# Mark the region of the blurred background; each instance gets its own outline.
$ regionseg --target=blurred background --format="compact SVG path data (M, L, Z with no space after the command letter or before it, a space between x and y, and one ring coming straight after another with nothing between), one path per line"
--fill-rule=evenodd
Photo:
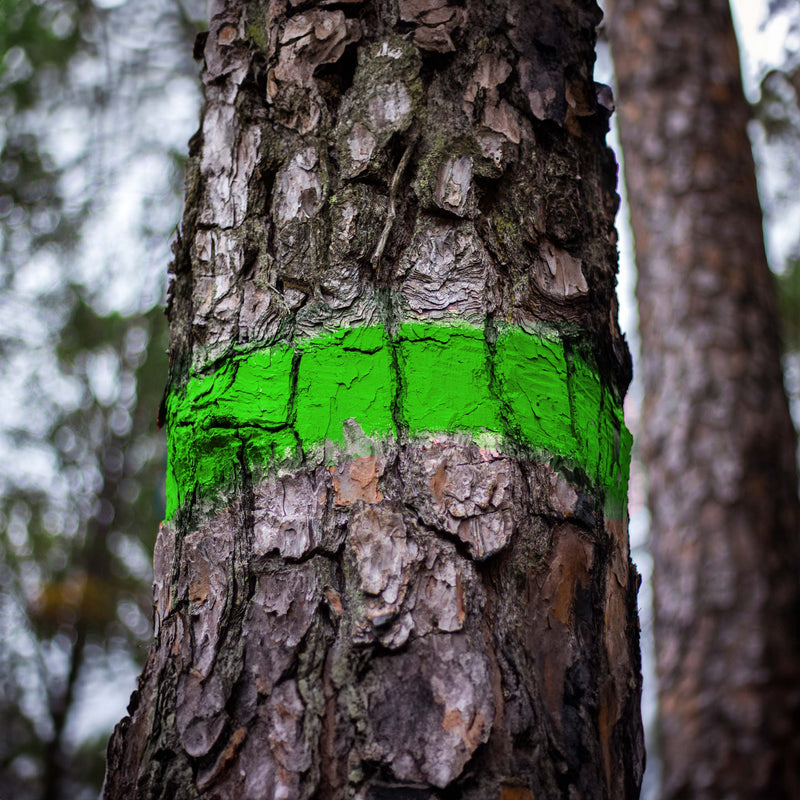
M151 635L151 553L159 520L163 517L164 435L154 424L166 377L166 324L163 307L172 233L180 216L186 142L197 126L200 96L191 44L207 13L204 0L0 0L0 479L0 798L96 798L103 780L105 746L112 727L123 716Z
M163 310L170 245L179 218L187 141L197 127L200 100L197 65L191 59L193 38L206 26L204 0L0 0L0 555L0 799L96 798L102 783L106 740L123 715L151 636L151 554L157 526L164 513L164 436L155 423L166 376L166 323ZM744 81L755 114L750 133L755 148L770 260L780 286L787 348L785 374L796 423L800 418L800 192L800 7L792 0L737 0L733 4L737 20ZM643 798L654 799L658 784L657 744L652 736L655 715L645 475L634 462L630 497L632 552L644 579L639 598L643 634L648 762ZM635 355L638 347L631 238L624 205L619 217L621 321ZM613 85L613 67L601 31L596 80ZM635 433L642 389L635 382L626 404L628 423Z

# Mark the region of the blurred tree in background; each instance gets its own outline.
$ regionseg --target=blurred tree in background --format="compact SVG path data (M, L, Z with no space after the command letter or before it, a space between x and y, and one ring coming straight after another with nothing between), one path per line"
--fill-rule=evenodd
M652 533L655 641L659 683L659 742L664 762L662 798L795 798L800 787L800 742L796 728L800 707L796 684L800 673L800 584L800 517L795 437L782 384L780 328L773 276L768 267L748 124L753 115L743 92L739 54L728 0L663 3L658 0L615 0L609 3L609 29L619 90L620 127L636 249L644 395L640 446L648 477Z
M165 326L161 305L172 230L179 214L185 141L196 126L198 97L190 44L204 13L203 3L153 0L0 0L0 303L0 777L1 798L96 798L102 779L106 740L132 689L150 636L152 543L163 512L164 445L155 420L166 373Z
M638 366L648 383L639 444L647 454L654 542L656 645L660 658L661 736L648 744L648 768L664 757L663 797L753 797L754 786L769 784L766 797L790 796L798 733L788 724L797 693L785 676L797 673L795 623L792 600L796 595L797 521L789 521L797 499L793 441L779 396L778 323L762 242L761 219L746 133L752 114L738 88L739 63L726 0L704 3L608 2L617 76L625 161L637 246L643 357ZM800 45L796 3L732 3L751 25L738 31L746 44L744 77L757 113L749 130L759 156L761 201L766 211L770 261L782 285L786 381L797 399L797 302L790 291L800 223L796 162L800 133L796 92L786 90ZM646 798L660 793L646 777ZM760 7L764 15L758 32L754 28ZM757 557L742 556L749 545Z

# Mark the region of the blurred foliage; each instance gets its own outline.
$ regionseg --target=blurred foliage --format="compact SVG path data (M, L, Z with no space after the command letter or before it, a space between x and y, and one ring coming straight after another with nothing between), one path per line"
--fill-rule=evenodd
M800 256L795 256L788 263L783 273L779 275L778 280L779 293L784 329L784 338L786 348L791 351L800 351Z
M796 0L769 0L769 5L768 7L770 16L792 9L796 4Z
M12 231L22 229L40 243L48 238L58 241L66 240L69 220L65 219L58 186L59 172L41 144L40 132L25 123L23 112L36 109L46 85L63 82L68 63L82 48L80 24L85 13L77 4L66 8L59 2L47 5L15 0L0 0L0 114L5 122L4 136L0 137L0 253L7 255ZM34 223L30 216L37 210L41 212Z
M105 746L112 727L122 716L151 637L151 550L163 510L164 442L154 423L166 375L166 323L161 308L170 238L179 214L185 142L196 125L198 100L191 44L205 9L202 0L0 0L0 385L0 635L0 797L21 800L97 797L103 779Z
M37 100L37 94L30 78L35 71L48 67L65 68L82 44L80 30L83 12L92 8L89 2L65 3L61 2L43 3L20 2L16 0L0 0L0 50L3 54L3 61L0 65L0 78L3 82L5 92L18 109L34 106Z
M754 106L754 118L762 133L763 147L760 180L762 184L762 203L770 227L780 226L793 228L785 239L779 255L780 262L772 265L776 270L785 347L790 354L800 352L800 206L796 188L800 179L800 68L800 52L785 45L779 66L765 70L760 81L760 95ZM769 16L764 26L778 19L782 20L787 39L800 36L800 10L794 0L769 0ZM788 388L792 390L793 380L787 380Z
M18 639L17 646L3 649L1 672L7 679L0 691L0 715L18 733L0 738L0 763L9 768L2 790L12 797L36 796L41 779L53 781L51 759L57 759L60 789L51 784L44 796L78 797L89 773L102 781L102 756L107 730L90 742L74 740L68 734L68 715L82 690L91 693L93 678L80 674L92 658L102 670L109 658L128 663L128 673L136 673L150 629L150 556L159 519L163 516L163 443L154 423L166 369L165 330L160 309L135 317L99 317L79 298L60 348L63 370L80 390L80 405L59 419L47 441L57 450L57 471L69 487L66 493L48 491L51 487L15 493L4 501L3 514L7 536L0 539L5 603L13 606L4 613L5 637ZM83 751L80 769L75 759L76 751ZM27 771L32 772L30 786L22 779ZM51 752L57 738L62 752Z

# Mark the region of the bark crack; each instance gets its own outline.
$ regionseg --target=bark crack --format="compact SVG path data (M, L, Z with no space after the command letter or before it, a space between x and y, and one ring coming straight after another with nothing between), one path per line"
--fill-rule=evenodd
M419 136L418 131L412 131L409 136L409 140L395 170L390 184L389 205L381 236L371 259L371 264L377 273L381 259L394 223L396 216L397 199L403 175L416 146Z

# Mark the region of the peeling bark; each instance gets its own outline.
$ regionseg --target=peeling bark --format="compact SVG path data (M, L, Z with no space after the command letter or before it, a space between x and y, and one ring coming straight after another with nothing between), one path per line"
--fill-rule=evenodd
M629 353L615 323L615 163L604 143L607 115L596 107L590 78L598 10L589 2L316 2L217 0L203 49L206 104L201 134L193 140L184 217L171 284L170 399L210 390L214 405L203 418L180 421L170 400L167 420L174 447L214 449L214 460L187 460L176 505L160 534L155 557L157 635L128 713L110 741L105 798L635 798L643 765L635 572L629 560L624 509L599 471L617 474L624 493L625 432L615 415L630 376ZM551 408L534 408L535 363L503 339L505 328L543 337L549 372L560 384ZM530 421L551 416L594 466L563 458L556 444L524 445L512 409L515 402ZM427 421L420 399L435 377L419 364L435 365L454 402L466 399L481 423ZM579 400L592 397L596 414L586 431L576 429ZM473 361L450 362L445 343L456 337ZM255 457L252 442L272 442ZM243 397L254 411L242 422ZM411 356L427 347L427 362ZM462 383L475 397L459 398Z
M620 119L639 276L638 286L645 392L642 420L642 450L648 473L654 565L655 629L660 700L660 744L664 767L663 798L796 798L800 792L800 537L796 444L782 383L777 307L763 242L762 220L747 129L749 109L742 90L737 46L727 0L665 4L650 0L616 0L611 5L610 30L620 94Z

